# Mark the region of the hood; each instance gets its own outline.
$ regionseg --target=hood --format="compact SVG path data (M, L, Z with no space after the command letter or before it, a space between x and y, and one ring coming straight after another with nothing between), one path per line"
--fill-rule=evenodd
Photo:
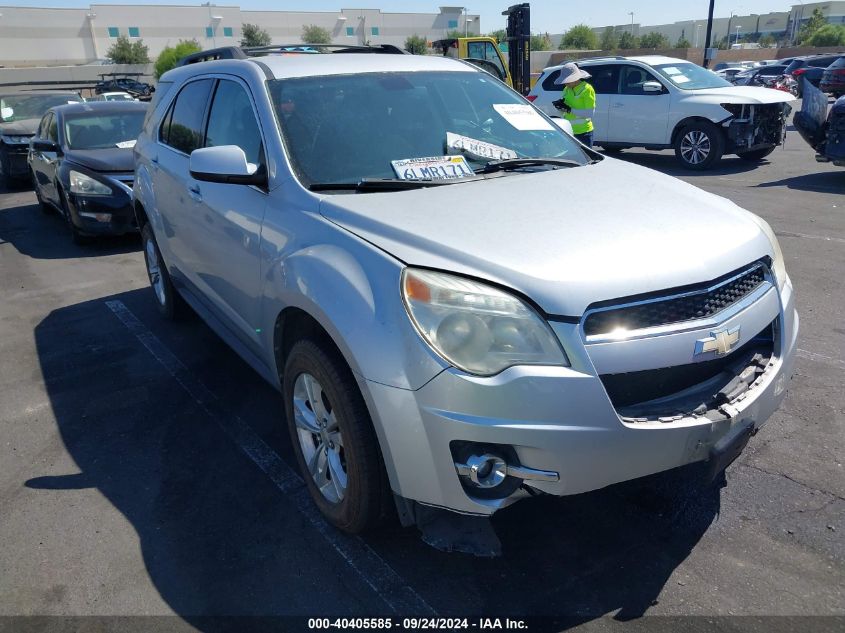
M34 135L36 132L40 123L41 118L33 118L7 122L0 122L0 134L7 135Z
M797 100L792 94L779 90L756 86L730 86L726 87L696 90L687 92L689 97L704 99L714 103L752 104L757 105L783 103Z
M109 148L107 149L77 150L67 150L65 154L65 160L73 162L95 171L120 173L125 172L132 172L134 169L133 148Z
M377 246L408 264L455 272L499 283L529 296L549 315L580 316L591 303L712 280L773 252L772 247L753 215L724 199L662 174L610 158L590 166L529 174L512 174L499 178L403 192L325 196L320 205L322 215Z

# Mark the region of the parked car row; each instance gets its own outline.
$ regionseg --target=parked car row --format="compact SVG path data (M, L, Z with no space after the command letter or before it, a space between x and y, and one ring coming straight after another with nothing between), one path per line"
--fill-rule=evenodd
M102 102L66 104L43 111L29 143L28 164L42 207L61 211L76 239L104 231L140 230L151 296L162 316L177 319L188 305L282 395L279 422L287 425L295 457L314 503L332 524L348 532L363 532L395 512L406 526L447 510L480 518L534 494L571 495L695 462L708 462L711 479L732 462L783 400L794 361L798 324L791 285L776 236L762 219L684 182L601 154L577 142L563 127L488 73L453 58L394 54L384 46L365 53L247 56L187 63L163 75L151 104ZM600 112L598 125L626 127L645 135L616 145L661 144L680 134L680 153L699 152L697 165L727 151L766 152L780 140L786 97L760 89L730 87L706 70L665 57L585 63L608 106L627 113L616 121ZM689 112L730 119L728 125L692 123ZM569 204L550 192L578 192L578 204ZM702 247L701 227L720 238Z

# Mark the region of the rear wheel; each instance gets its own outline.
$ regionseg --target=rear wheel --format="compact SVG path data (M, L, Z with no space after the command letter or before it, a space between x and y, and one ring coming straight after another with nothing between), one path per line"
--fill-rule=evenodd
M382 518L382 502L387 484L377 440L365 403L351 372L339 353L326 343L303 339L294 344L285 362L283 384L284 401L288 427L298 465L313 500L327 520L339 529L351 533L359 533L375 526Z
M176 320L183 316L187 307L182 297L174 287L154 237L150 224L146 223L141 232L146 268L159 313L168 320Z
M756 162L761 160L773 153L776 147L770 147L761 149L742 152L737 152L737 156L744 160Z
M706 170L715 164L721 157L724 151L724 138L720 129L710 122L702 121L686 125L677 135L675 143L675 153L678 160L684 167L694 170Z

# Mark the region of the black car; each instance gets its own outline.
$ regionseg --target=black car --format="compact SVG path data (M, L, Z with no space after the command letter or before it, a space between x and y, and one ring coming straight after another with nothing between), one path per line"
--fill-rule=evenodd
M779 77L785 74L786 65L777 64L779 65L769 65L747 71L740 73L734 77L733 82L736 85L763 86L767 86Z
M95 84L95 94L101 94L107 92L123 91L134 97L142 99L149 98L155 90L153 86L128 76L117 77L105 75L101 75L102 79Z
M845 56L844 54L824 70L819 87L823 92L831 93L836 99L845 94Z
M837 54L804 56L795 58L787 67L784 74L792 76L798 83L800 88L799 95L803 90L803 82L805 81L818 88L825 69L831 64L841 57L842 53Z
M28 179L27 155L31 138L35 132L42 117L47 110L54 106L70 103L82 102L83 100L77 93L65 91L40 91L38 92L0 92L0 183L10 185L15 181Z
M69 225L74 242L83 242L88 236L109 234L116 235L137 230L132 205L132 189L134 177L132 148L141 129L149 105L139 102L91 102L53 108L44 116L30 145L28 161L37 197L43 211L59 210Z

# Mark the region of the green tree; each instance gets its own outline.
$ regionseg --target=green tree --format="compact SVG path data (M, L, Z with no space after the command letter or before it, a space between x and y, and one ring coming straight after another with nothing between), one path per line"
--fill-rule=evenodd
M427 44L426 39L418 35L414 34L406 38L404 45L405 48L409 53L419 55L425 55L427 51Z
M609 51L615 50L620 43L613 26L607 26L603 34L600 43L600 47L602 50Z
M457 29L451 29L446 34L445 39L451 39L464 38L466 33Z
M827 20L822 12L819 8L815 8L809 20L800 29L798 37L798 43L801 44L809 43L809 41L816 32L828 24Z
M141 39L131 42L128 37L121 35L109 49L106 54L108 58L117 64L144 64L149 63L148 46L144 45Z
M626 30L621 33L619 40L619 49L634 49L639 48L639 40L637 37L633 36L631 32Z
M562 49L596 50L598 47L598 39L592 29L587 24L578 24L569 29L564 35L558 48Z
M244 23L242 26L242 38L239 44L243 47L252 47L269 46L272 42L271 37L267 31L254 24Z
M552 50L552 44L550 34L547 32L543 34L533 34L530 38L530 49L533 51L545 51Z
M507 36L507 33L505 29L497 29L487 35L487 36L496 39L497 43L501 43L505 41Z
M657 32L650 32L640 38L640 47L646 49L651 49L670 48L670 42L666 36Z
M675 44L675 48L684 49L692 47L692 44L682 35Z
M810 46L845 46L845 26L830 24L826 24L814 32L807 42Z
M776 39L770 34L765 34L760 37L759 42L760 46L765 48L772 47L777 43Z
M195 39L191 40L181 40L173 47L167 46L162 50L157 59L154 66L154 75L157 80L167 71L175 67L177 62L185 56L203 50Z
M304 44L331 44L331 34L327 29L314 25L304 25L302 28L302 33L301 38Z

